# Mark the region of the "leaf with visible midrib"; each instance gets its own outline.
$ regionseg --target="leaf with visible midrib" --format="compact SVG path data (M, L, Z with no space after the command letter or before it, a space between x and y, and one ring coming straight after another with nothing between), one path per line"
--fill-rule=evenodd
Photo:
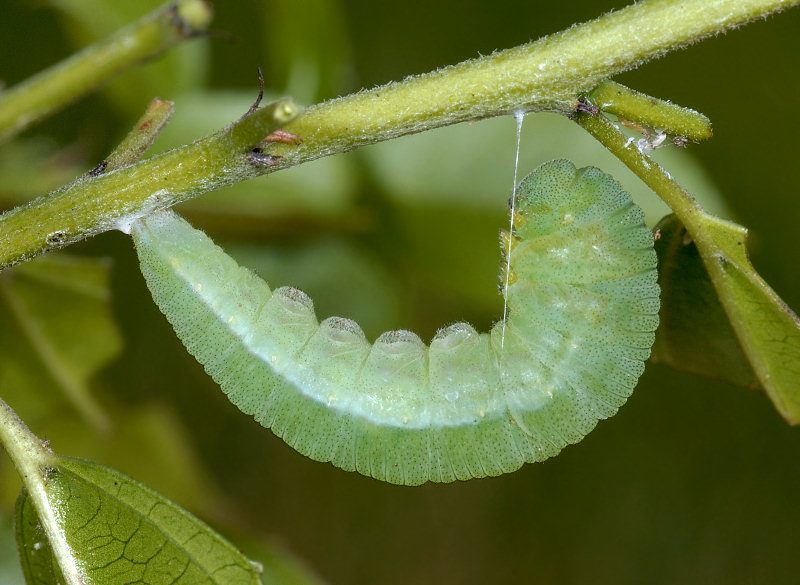
M752 388L759 387L759 381L749 364L717 294L695 244L687 235L686 229L674 215L667 215L655 228L658 236L654 245L659 259L659 279L662 289L660 323L651 357L654 361L667 364L677 369Z
M139 583L150 585L260 585L259 568L213 530L184 510L146 486L110 468L78 459L59 458L46 477L46 490L64 539L71 551L80 576L87 584L128 585ZM30 585L55 585L56 568L47 547L41 545L27 496L22 494L18 507L17 537L23 559L23 569Z
M655 353L656 357L673 364L678 363L682 369L713 375L721 373L724 379L732 379L751 386L757 381L783 417L791 424L800 424L800 320L759 275L749 261L745 244L748 231L742 226L702 213L699 217L695 241L682 244L686 231L677 219L669 217L660 223L662 284L666 290L662 318L663 329ZM720 302L714 300L708 283L712 283ZM720 314L720 307L724 308L727 324Z

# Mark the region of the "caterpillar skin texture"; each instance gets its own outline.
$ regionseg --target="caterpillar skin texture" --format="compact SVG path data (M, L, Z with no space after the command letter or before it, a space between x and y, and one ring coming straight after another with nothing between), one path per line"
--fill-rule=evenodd
M146 281L156 302L186 346L236 405L305 456L392 483L412 485L498 475L518 469L523 463L546 460L568 444L580 441L602 419L612 416L632 392L648 358L658 322L659 296L653 239L640 210L614 179L595 168L576 169L568 160L548 162L526 177L516 191L516 220L507 297L509 314L486 334L479 334L466 322L441 328L428 348L414 332L386 331L371 345L355 322L335 316L318 323L311 299L297 289L286 287L273 290L260 278L238 264L206 236L169 210L136 221L132 232Z

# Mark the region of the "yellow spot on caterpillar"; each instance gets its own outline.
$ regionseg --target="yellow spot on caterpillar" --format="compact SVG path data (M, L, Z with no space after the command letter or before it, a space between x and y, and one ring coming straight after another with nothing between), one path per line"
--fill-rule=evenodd
M501 268L501 273L500 278L501 286L504 288L506 284L511 285L515 283L518 279L518 278L514 270L509 268L505 263Z
M504 255L513 252L520 240L509 232L505 230L500 230L500 237L501 249Z
M334 393L330 393L327 397L327 402L328 406L330 406L336 401L336 397Z
M500 235L500 241L503 258L508 259L508 255L512 253L521 240L506 230L501 230ZM517 280L517 275L510 267L510 262L504 261L501 265L501 269L500 282L504 291L507 285L514 284Z
M405 425L406 424L408 424L409 420L409 416L404 414L401 418L401 423Z
M572 213L568 212L563 215L562 221L564 225L569 225L573 223L574 221L574 217Z
M478 414L481 418L485 418L486 414L486 413L485 409L481 408L478 409Z
M204 286L200 283L195 283L193 286L193 288L194 292L198 293L202 291L203 287Z
M519 211L518 209L515 209L513 213L513 224L516 229L524 225L527 221L527 216Z
M278 360L278 356L277 354L273 354L270 356L270 360L272 363L276 363Z

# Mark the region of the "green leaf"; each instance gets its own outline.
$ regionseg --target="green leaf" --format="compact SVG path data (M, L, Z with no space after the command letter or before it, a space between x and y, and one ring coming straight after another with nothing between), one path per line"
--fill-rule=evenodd
M3 273L0 277L0 358L0 386L17 390L36 415L53 408L53 396L60 392L89 423L99 430L108 429L110 424L106 415L95 401L89 390L89 380L94 373L114 357L121 349L121 340L110 310L108 262L100 259L83 259L65 255L52 254Z
M64 581L60 570L55 560L32 501L27 490L23 488L17 500L15 530L22 571L27 585L55 585ZM273 544L260 543L256 546L264 562L262 580L268 583L278 583L282 585L319 585L324 582L300 561L296 559L289 553ZM248 562L247 571L253 571L257 566Z
M48 473L45 486L50 504L54 510L62 535L73 555L79 574L85 582L112 585L143 583L150 585L260 585L259 567L247 559L232 545L198 519L146 486L112 469L87 461L59 457Z
M0 511L0 573L3 585L26 585L28 584L21 568L20 563L20 556L17 549L15 532L14 528L16 514L8 515L4 506Z
M0 573L3 585L18 585L24 574L27 585L260 585L264 574L269 583L318 584L319 580L304 566L278 547L262 543L250 549L266 560L266 572L261 564L251 562L236 548L199 520L147 486L111 468L84 460L60 457L34 435L4 401L0 398L0 439L26 485L17 500L15 519L16 537L23 571L3 571L3 559L0 555ZM0 529L4 523L0 512Z
M59 582L56 574L60 575L60 571L53 557L51 548L42 528L36 511L27 490L23 488L18 497L16 508L15 530L21 565L27 585L54 585Z
M759 275L750 263L745 246L747 231L744 227L703 213L698 222L702 227L702 240L698 238L697 245L731 323L750 362L767 394L783 417L792 424L800 424L800 320Z
M659 279L662 289L661 320L651 357L654 361L667 364L677 369L749 387L759 387L759 382L744 354L695 245L678 219L673 215L668 215L657 225L655 246L659 259Z

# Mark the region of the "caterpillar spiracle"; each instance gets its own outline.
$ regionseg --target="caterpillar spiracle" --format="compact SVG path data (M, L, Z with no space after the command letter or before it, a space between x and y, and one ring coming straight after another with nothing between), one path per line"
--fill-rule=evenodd
M630 395L644 369L658 324L659 296L653 238L639 209L615 179L593 167L578 170L566 159L546 163L522 180L515 193L516 227L511 237L510 284L507 289L508 316L483 335L464 322L442 328L427 347L414 332L402 330L385 332L371 345L356 322L337 316L318 321L310 297L290 286L271 290L265 281L233 260L206 236L171 211L158 212L133 223L132 232L148 288L183 343L227 394L231 402L307 457L392 483L411 485L492 476L516 470L524 463L545 460L586 435L599 420L612 416Z

